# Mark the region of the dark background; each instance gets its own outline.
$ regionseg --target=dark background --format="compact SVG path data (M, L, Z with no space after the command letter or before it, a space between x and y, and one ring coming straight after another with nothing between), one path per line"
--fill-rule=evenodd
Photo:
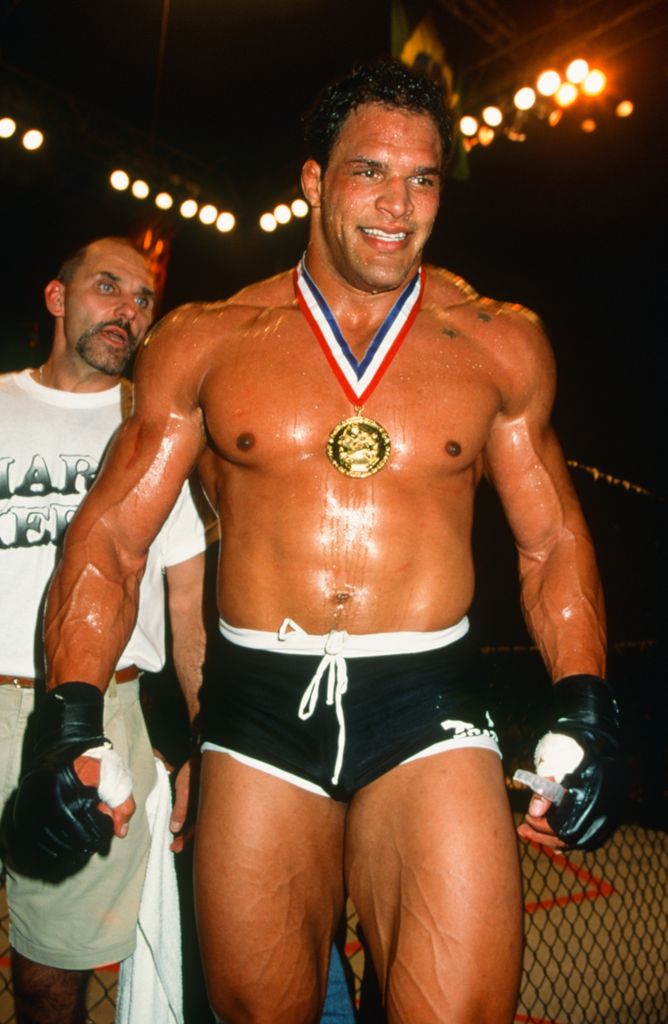
M659 2L437 0L408 6L409 19L429 8L452 67L464 112L478 113L483 101L501 101L551 63L563 70L569 58L581 55L607 72L610 86L603 100L578 105L553 129L531 113L523 144L501 138L468 154L468 180L449 180L427 258L464 276L482 293L527 305L541 314L554 344L559 368L559 393L553 417L568 459L608 474L611 482L574 467L573 478L595 538L609 608L612 678L622 699L631 788L630 818L667 828L666 697L664 657L665 488L661 417L665 388L665 83L666 5ZM41 363L50 347L51 325L43 310L42 290L66 254L92 237L156 229L172 247L163 310L185 301L217 299L296 262L306 242L307 222L295 222L267 236L256 225L260 213L299 194L300 116L322 84L361 61L390 51L390 0L108 0L0 0L0 113L45 130L47 141L39 153L26 153L15 139L0 142L0 221L3 231L1 372ZM478 581L474 612L480 642L487 650L508 766L527 761L549 689L520 617L513 543L492 491L482 484L474 534ZM227 236L110 190L107 174L119 165L161 188L180 183L238 217L237 229ZM164 678L147 681L147 708L157 743L176 761L184 753L187 735L167 715ZM194 1019L206 1019L195 959L185 981ZM632 98L636 113L626 121L613 117L614 102ZM599 130L588 136L578 127L585 114L596 116Z
M478 112L483 100L502 100L551 62L562 70L572 56L584 56L609 74L605 98L576 105L554 129L531 113L523 144L501 138L468 154L469 179L449 180L427 258L465 276L480 293L526 304L541 314L554 344L559 368L559 393L553 417L568 459L610 475L612 483L574 467L573 476L596 541L608 601L613 664L620 688L642 693L655 724L665 709L663 680L655 661L663 631L664 497L660 415L664 390L665 82L666 5L659 2L564 2L436 0L407 7L409 19L428 9L447 51L464 112ZM189 300L224 298L242 285L295 263L305 244L307 222L295 222L267 236L257 227L259 213L299 194L300 116L322 84L358 62L390 51L390 0L140 0L112 0L107 5L76 0L4 0L0 5L2 111L48 135L41 152L27 154L14 139L0 142L0 219L4 236L2 371L40 363L48 351L52 327L42 309L42 289L69 250L97 235L135 233L150 224L171 241L164 310ZM479 580L475 611L481 644L502 648L528 644L518 605L514 550L494 496L483 484L474 538ZM239 219L229 236L172 214L160 218L152 205L112 191L106 180L115 165L134 169L154 186L168 187L175 176ZM622 121L612 114L615 101L626 96L636 104L635 115ZM597 117L598 131L586 135L579 126L586 113Z

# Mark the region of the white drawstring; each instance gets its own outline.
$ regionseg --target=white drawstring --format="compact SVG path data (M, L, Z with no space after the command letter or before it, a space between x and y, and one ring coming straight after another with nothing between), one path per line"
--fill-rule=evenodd
M263 631L233 626L221 619L220 630L226 639L239 646L266 651L277 651L298 655L322 655L315 673L302 697L299 707L299 718L304 721L313 715L319 698L320 681L327 669L327 706L334 705L339 728L337 754L332 783L337 784L343 761L346 735L342 698L347 691L348 677L346 660L342 653L345 647L347 657L376 657L392 654L416 653L441 648L463 637L468 632L468 619L464 616L457 624L441 630L426 632L407 631L361 635L335 630L323 635L309 635L291 618L284 618L277 632Z
M300 720L306 720L313 715L318 702L320 682L325 672L328 671L326 704L330 706L334 705L339 728L335 766L331 781L336 786L340 774L345 746L345 721L343 712L342 699L347 690L348 677L346 661L341 652L344 648L348 635L345 631L332 630L325 638L325 652L310 683L304 693L298 711ZM281 631L285 625L290 620L284 620Z

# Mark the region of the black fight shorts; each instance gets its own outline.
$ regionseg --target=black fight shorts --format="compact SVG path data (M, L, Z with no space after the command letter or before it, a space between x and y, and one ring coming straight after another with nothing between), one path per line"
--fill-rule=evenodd
M358 789L408 760L457 747L482 747L500 753L488 709L487 684L479 653L467 634L445 646L409 653L351 656L344 649L339 657L248 648L220 637L214 670L209 670L200 694L203 750L223 751L241 761L311 791L347 802Z

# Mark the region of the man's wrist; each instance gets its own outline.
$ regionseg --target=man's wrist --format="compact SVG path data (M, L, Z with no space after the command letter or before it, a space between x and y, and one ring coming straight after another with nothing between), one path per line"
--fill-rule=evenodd
M556 720L553 728L554 732L562 731L562 726L567 732L569 724L597 728L615 732L619 729L619 712L612 685L604 678L587 674L575 674L564 677L555 683L552 690L556 712Z
M89 746L110 746L103 733L104 697L101 691L93 685L82 681L71 681L62 684L46 693L37 704L35 718L36 727L34 753L37 756L56 747L66 747L71 744L78 746L84 741Z

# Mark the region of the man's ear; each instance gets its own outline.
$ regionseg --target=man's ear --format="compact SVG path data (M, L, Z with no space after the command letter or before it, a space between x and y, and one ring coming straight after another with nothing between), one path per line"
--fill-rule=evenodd
M322 180L322 170L320 165L313 159L309 159L304 164L302 170L301 179L302 191L311 208L319 208L321 204Z
M45 301L47 309L54 317L62 317L64 314L64 304L65 286L62 281L55 280L51 280L46 286L44 290Z

